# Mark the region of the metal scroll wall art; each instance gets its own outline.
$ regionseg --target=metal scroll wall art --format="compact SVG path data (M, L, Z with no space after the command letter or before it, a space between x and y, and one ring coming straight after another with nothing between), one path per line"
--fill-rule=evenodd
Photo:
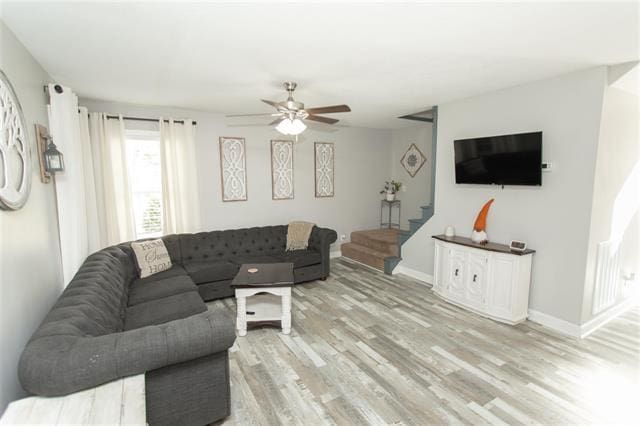
M247 201L247 183L246 150L245 139L240 137L219 137L220 157L220 170L223 201ZM270 150L272 194L272 200L287 200L294 199L294 142L289 140L272 140ZM333 197L335 193L334 170L334 144L326 142L315 142L314 147L314 173L315 197L320 198Z
M231 201L247 201L247 182L245 142L244 138L221 137L219 141L220 149L220 164L222 187L222 200L226 202Z
M292 141L280 140L271 140L271 161L272 183L272 200L285 200L294 198L293 162L294 149Z
M334 143L316 142L314 146L315 178L315 196L319 198L334 196Z

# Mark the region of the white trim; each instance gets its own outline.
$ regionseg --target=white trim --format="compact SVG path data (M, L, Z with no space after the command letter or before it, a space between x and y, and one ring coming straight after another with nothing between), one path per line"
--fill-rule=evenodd
M530 321L535 322L553 330L564 335L576 338L580 338L581 334L581 328L580 326L559 318L535 310L529 309L528 312Z
M580 330L580 338L584 338L620 315L624 313L631 308L637 303L636 297L631 297L617 305L609 309L603 313L581 325Z
M378 269L366 264L350 258L346 257L342 257L342 260L360 265L361 266L363 266L371 270L372 271L382 274L384 274L384 271Z
M337 250L335 251L331 251L330 254L330 258L337 258L342 256L341 250Z
M392 272L393 275L399 274L403 274L420 281L427 285L432 286L434 281L433 275L428 274L402 265L398 265Z

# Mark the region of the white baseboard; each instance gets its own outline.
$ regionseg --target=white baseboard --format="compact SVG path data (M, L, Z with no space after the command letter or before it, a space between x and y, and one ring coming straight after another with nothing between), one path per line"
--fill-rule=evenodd
M581 338L581 328L580 326L559 318L535 310L529 309L528 312L529 314L528 319L533 322L540 324L557 332L564 335L576 338Z
M335 251L331 251L330 254L330 258L334 258L341 257L342 255L341 250L337 250Z
M624 313L631 308L637 303L636 297L631 297L626 300L611 308L596 317L581 325L580 329L580 337L584 338L620 315Z
M584 338L631 308L637 303L637 299L633 297L626 300L596 317L581 325L578 325L567 321L535 310L529 309L529 320L535 322L553 330L561 334L580 339Z
M413 278L422 282L427 285L432 286L434 281L433 276L429 274L401 265L397 265L392 274L403 274Z

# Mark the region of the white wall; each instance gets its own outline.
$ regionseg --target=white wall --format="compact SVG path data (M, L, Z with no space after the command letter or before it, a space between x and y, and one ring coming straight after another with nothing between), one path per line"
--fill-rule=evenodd
M436 171L435 215L402 248L403 265L427 274L433 274L433 235L443 233L446 225L453 225L459 235L469 236L478 211L489 198L496 198L488 217L488 234L491 241L507 243L512 239L524 240L537 252L534 257L530 298L530 308L574 324L580 324L590 221L590 215L597 143L606 72L604 67L592 69L440 105L438 112L438 133ZM499 187L455 184L453 143L454 139L525 132L543 130L543 161L552 162L555 170L543 174L542 187Z
M429 205L431 201L432 139L432 124L426 123L401 129L395 129L391 131L392 154L391 158L392 165L391 179L403 182L404 189L397 195L402 202L401 228L405 230L409 228L408 220L422 217L421 206ZM426 162L412 179L409 174L401 164L400 161L412 143L414 142L426 158Z
M344 233L349 240L350 231L379 227L379 188L390 175L390 131L359 128L336 128L318 127L305 131L295 147L294 170L295 199L274 201L271 193L270 140L284 138L268 126L233 127L226 124L225 118L221 115L199 111L121 104L81 99L80 104L88 107L90 111L114 113L139 117L166 117L181 118L188 117L197 121L196 136L201 209L203 229L208 230L277 224L285 224L292 220L304 220L335 229L339 236ZM247 146L248 202L222 202L220 177L218 140L220 136L245 137ZM314 166L313 145L314 141L335 142L335 198L314 198ZM128 121L127 126L148 128L148 124L132 121ZM337 251L340 243L339 239L332 249ZM256 101L256 109L260 109L260 103Z
M621 271L635 272L637 278L640 273L640 214L638 210L640 191L640 138L639 128L640 116L639 110L640 98L635 94L620 90L613 87L607 87L604 97L595 175L589 245L585 282L582 324L593 318L592 311L596 266L597 245L602 242L620 239L619 251ZM627 291L620 293L618 303L631 296L632 292Z
M24 48L2 21L0 21L0 67L9 78L20 100L27 123L32 154L32 189L26 205L18 211L0 211L0 412L4 411L6 404L24 394L17 380L17 362L25 344L51 307L62 290L62 284L54 188L52 184L44 185L40 181L36 151L34 123L48 125L45 99L43 86L51 80L48 75Z

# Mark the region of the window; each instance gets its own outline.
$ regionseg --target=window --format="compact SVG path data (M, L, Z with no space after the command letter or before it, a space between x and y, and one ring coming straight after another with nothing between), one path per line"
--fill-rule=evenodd
M135 225L136 239L161 236L163 233L163 224L162 185L160 139L159 132L153 131L126 131L126 151Z

